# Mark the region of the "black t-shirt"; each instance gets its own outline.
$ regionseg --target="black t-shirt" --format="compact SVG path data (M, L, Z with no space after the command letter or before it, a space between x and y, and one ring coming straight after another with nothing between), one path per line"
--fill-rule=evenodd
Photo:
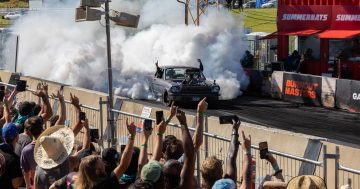
M118 177L116 175L113 171L110 176L105 180L94 187L91 189L117 189L121 188Z
M12 179L16 178L21 177L23 176L22 171L20 165L20 159L13 151L12 147L6 144L2 143L1 145L0 143L0 152L5 158L5 163L6 161L5 168L5 173L1 176L0 177L0 188L3 189L14 189L12 185Z

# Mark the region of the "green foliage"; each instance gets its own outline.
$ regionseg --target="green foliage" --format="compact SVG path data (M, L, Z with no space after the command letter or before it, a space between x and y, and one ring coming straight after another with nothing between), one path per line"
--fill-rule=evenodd
M27 0L0 0L0 8L28 8L29 6L29 1Z
M239 18L239 22L242 18L238 15L243 15L244 22L245 26L245 28L251 28L253 32L266 32L271 33L276 31L277 30L276 23L277 9L275 8L264 8L260 9L244 9L244 14L240 14L239 10L233 10L233 15Z

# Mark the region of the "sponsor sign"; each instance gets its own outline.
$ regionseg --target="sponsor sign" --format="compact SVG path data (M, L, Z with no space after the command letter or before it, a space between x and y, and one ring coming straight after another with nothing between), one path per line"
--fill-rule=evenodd
M321 5L294 6L288 5L282 5L278 10L277 26L279 31L294 31L314 29L315 30L324 30L328 29L331 22L331 10L332 12L331 6Z
M331 25L331 29L346 30L360 30L360 6L333 6L332 11Z
M336 106L339 108L345 109L354 112L359 112L360 110L360 81L342 79L338 79L340 80L337 80L336 94Z
M310 104L318 106L321 106L322 78L308 75L292 74L288 73L284 73L283 82L283 92L284 100L301 103Z

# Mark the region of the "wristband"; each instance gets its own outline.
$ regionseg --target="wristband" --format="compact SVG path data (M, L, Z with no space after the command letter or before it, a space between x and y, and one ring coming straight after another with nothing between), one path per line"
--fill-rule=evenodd
M277 171L272 175L275 176L280 173L282 173L282 169L281 169Z
M135 134L130 134L128 138L132 140L135 140Z
M158 132L157 135L159 136L163 136L163 133Z
M274 164L271 164L274 171L274 172L278 172L280 169L278 164L276 163L272 163Z
M246 149L248 150L243 150L243 153L246 155L251 155L251 149Z
M201 116L205 115L204 114L204 112L198 111L196 112Z
M143 148L147 148L147 144L143 144L141 145Z

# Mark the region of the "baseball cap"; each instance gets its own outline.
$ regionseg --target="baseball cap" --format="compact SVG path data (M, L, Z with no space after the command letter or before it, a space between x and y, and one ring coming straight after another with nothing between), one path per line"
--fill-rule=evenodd
M11 138L9 139L15 138L18 134L18 127L13 123L7 123L2 129L2 134L3 138Z
M235 189L236 186L235 185L234 181L231 179L219 179L221 180L217 180L214 184L212 188L213 189Z
M161 175L162 168L159 162L154 160L150 160L142 169L141 174L141 179L144 181L149 181L153 183L157 182Z

